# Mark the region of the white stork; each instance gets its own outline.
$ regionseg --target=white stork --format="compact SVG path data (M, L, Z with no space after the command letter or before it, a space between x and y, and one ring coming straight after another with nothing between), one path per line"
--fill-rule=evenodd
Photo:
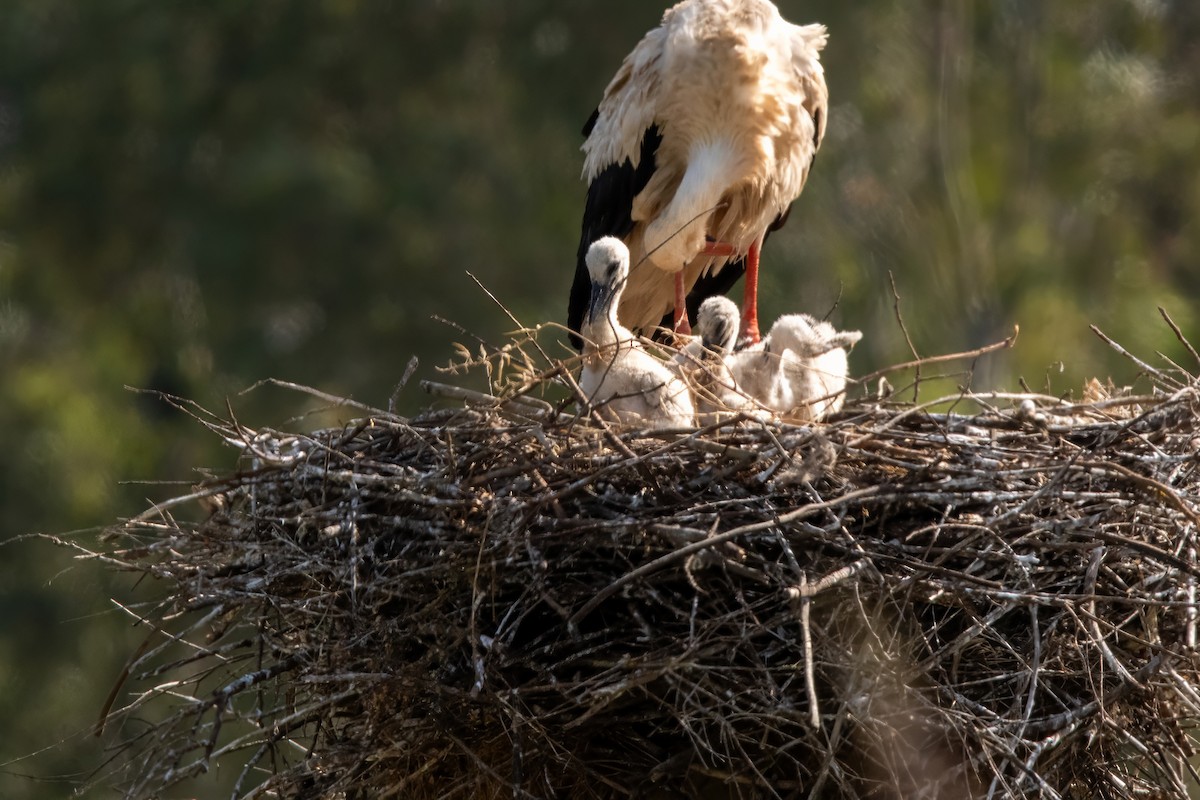
M818 55L827 39L825 26L788 24L769 0L684 0L665 12L660 26L650 31L624 60L585 129L583 176L589 183L568 317L569 329L578 332L591 295L585 256L590 243L603 236L619 237L631 251L634 266L619 314L624 325L646 335L659 323L689 332L689 318L706 297L726 292L744 272L746 277L742 319L742 339L758 342L757 287L759 252L767 232L780 226L804 185L826 127L827 89Z
M661 362L642 348L632 333L617 321L617 308L629 272L629 251L621 241L612 237L604 237L593 243L584 257L592 279L589 306L579 330L584 338L583 363L579 384L589 403L610 419L629 424L643 423L651 427L691 427L694 423L694 407L688 387Z

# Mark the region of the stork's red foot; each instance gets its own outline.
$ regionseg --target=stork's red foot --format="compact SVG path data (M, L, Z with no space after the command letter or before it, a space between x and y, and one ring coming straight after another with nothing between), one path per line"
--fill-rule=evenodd
M677 335L690 336L692 332L686 309L686 299L687 289L684 283L684 273L681 269L674 276L674 291L675 295L673 317L673 330Z

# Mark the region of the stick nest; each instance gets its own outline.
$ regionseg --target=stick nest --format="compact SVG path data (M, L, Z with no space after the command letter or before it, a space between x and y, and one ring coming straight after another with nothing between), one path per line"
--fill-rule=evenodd
M493 395L429 384L443 405L411 419L368 409L343 427L303 434L252 428L190 408L198 419L241 451L237 468L116 528L103 561L156 579L166 597L128 609L150 630L107 717L119 782L130 798L184 792L217 766L235 797L328 798L743 798L1187 797L1194 725L1200 718L1196 610L1200 383L1182 371L1140 365L1152 387L1139 397L1093 394L1078 404L1040 395L959 394L940 404L854 398L836 418L814 426L750 423L680 433L615 430L550 398L571 381L528 335L470 360L489 369ZM210 513L204 521L182 522L172 510L197 501Z

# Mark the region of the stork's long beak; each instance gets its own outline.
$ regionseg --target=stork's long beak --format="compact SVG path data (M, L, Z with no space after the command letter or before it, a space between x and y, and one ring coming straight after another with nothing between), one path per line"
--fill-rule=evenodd
M598 284L593 282L591 286L588 314L588 322L593 323L599 317L604 315L613 298L613 287L605 284Z

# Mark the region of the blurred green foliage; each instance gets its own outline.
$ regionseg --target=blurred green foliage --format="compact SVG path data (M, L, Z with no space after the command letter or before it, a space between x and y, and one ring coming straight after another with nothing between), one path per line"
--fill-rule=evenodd
M195 424L126 386L167 390L222 410L228 396L249 423L280 423L303 406L295 397L238 391L271 375L383 405L413 354L427 375L464 335L430 317L440 315L493 342L512 324L464 274L470 270L525 323L563 319L583 198L579 130L619 61L662 10L641 0L209 0L5 0L0 18L0 540L29 531L75 531L89 543L97 528L177 488L121 483L139 479L193 480L196 467L228 467L233 457ZM946 2L784 2L780 8L793 22L823 21L832 31L825 61L833 100L828 137L790 222L764 253L762 319L795 309L826 313L866 334L852 361L860 373L909 358L887 276L893 273L907 329L921 354L970 349L1022 328L1017 348L979 362L975 388L1016 389L1018 377L1058 394L1094 375L1129 383L1137 372L1089 333L1092 322L1147 359L1158 350L1184 363L1185 352L1154 311L1162 304L1188 332L1197 330L1200 127L1200 4L1149 0ZM129 596L130 582L43 544L24 541L0 550L0 797L63 797L100 762L100 743L86 735L122 665L141 637L106 598ZM399 399L407 411L423 402L412 386Z

